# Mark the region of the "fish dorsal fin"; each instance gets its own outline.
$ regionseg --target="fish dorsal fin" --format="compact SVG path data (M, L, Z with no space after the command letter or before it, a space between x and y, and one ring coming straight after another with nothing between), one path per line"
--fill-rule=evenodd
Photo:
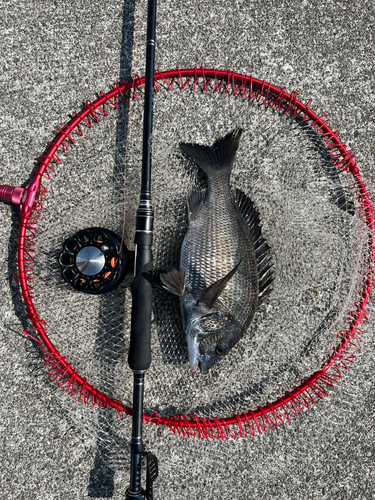
M266 241L262 235L259 214L255 208L252 201L240 190L236 188L235 193L234 200L240 216L250 236L253 243L257 262L259 282L259 304L263 302L264 298L271 292L274 276L271 257L271 250Z
M212 175L216 171L226 171L230 173L238 147L240 138L243 130L238 128L215 142L212 147L196 144L187 144L181 143L180 146L183 152L196 161L202 169L208 176Z
M206 306L210 309L212 308L215 302L220 295L224 289L228 282L236 272L241 262L241 260L228 274L205 289L198 301L197 304Z
M188 224L190 224L190 221L194 221L197 217L200 209L204 201L206 194L206 190L198 192L196 192L192 193L188 199L187 208L187 216Z
M167 273L161 273L160 278L164 288L175 295L182 296L184 293L186 285L186 274L184 269L176 270L178 269L174 269Z

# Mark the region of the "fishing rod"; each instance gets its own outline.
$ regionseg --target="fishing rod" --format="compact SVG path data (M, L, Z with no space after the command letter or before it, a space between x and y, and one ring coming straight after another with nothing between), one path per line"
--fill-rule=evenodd
M151 155L152 113L154 78L155 41L156 21L156 0L148 0L148 7L145 90L143 136L143 145L140 202L137 212L136 220L134 278L131 288L133 301L132 307L130 343L128 362L134 376L133 395L130 481L126 494L126 499L153 499L153 482L157 476L157 458L149 452L144 454L142 440L142 426L144 383L145 374L151 363L151 322L152 300L152 257L153 225L154 213L151 202ZM141 481L142 458L145 454L147 461L147 475L146 490L142 490Z
M131 329L128 362L134 376L133 393L130 482L126 492L126 499L153 500L153 483L158 474L158 459L150 452L144 452L142 440L144 376L151 363L152 264L153 219L154 214L151 202L151 155L152 109L154 77L156 11L156 0L148 0L148 7L145 89L142 166L140 203L136 215L135 253L134 260L134 280L131 287L132 301ZM128 251L117 236L110 231L102 228L88 228L67 239L59 258L63 278L79 291L92 294L107 292L119 283L132 266L133 252ZM47 155L40 158L41 168L26 188L0 185L0 200L21 206L21 239L27 238L28 220L39 205L42 194L46 191L40 183L49 162L54 156L60 144L52 143ZM30 268L25 266L24 250L26 246L23 242L19 247L19 263L20 273L23 277L19 282L27 288L26 272L31 272ZM146 458L146 489L142 488L141 482L143 458ZM24 300L29 304L31 300L29 289L23 293ZM76 115L69 124L76 127L81 118ZM43 331L38 322L38 332L43 336ZM28 308L33 318L33 304ZM107 400L104 396L103 405L108 406ZM46 344L54 349L51 343L45 339ZM119 249L118 256L115 249ZM32 262L34 258L28 257Z

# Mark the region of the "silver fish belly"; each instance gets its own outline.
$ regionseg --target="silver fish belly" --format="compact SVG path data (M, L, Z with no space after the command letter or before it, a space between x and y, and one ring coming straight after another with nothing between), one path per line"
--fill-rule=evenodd
M236 130L214 144L212 148L196 145L181 145L181 149L196 161L207 175L208 185L206 192L192 194L188 203L188 229L181 249L180 270L160 275L165 288L180 296L180 301L184 330L186 334L191 370L196 371L198 367L204 374L217 362L225 356L244 334L249 326L260 300L269 293L272 280L272 275L269 248L260 234L259 219L251 201L240 191L232 192L230 188L230 174L241 134L241 130Z

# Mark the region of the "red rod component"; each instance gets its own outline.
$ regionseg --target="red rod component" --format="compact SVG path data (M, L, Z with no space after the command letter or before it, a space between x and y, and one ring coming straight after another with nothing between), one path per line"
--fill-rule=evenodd
M24 188L18 187L14 187L7 185L0 185L0 199L4 201L19 205L21 204L22 196L25 190Z

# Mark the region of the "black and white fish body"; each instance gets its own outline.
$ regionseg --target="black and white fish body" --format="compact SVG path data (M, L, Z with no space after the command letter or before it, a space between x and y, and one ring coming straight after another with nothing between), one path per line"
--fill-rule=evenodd
M208 185L205 191L192 194L188 201L188 229L181 248L180 270L174 270L160 275L164 288L180 296L180 301L183 324L187 340L190 366L193 373L198 368L204 374L218 361L228 354L231 349L247 331L259 303L270 291L273 277L270 250L260 233L259 216L250 200L239 190L232 192L230 185L230 175L241 135L242 131L237 129L210 147L198 145L180 144L181 149L190 157L194 159L207 175Z

